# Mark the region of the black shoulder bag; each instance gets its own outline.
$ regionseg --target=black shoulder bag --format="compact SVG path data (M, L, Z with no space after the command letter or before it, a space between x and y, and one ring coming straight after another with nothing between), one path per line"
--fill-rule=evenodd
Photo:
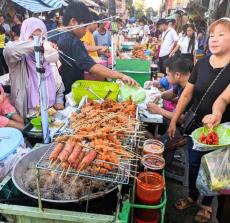
M196 118L197 114L196 114L200 106L203 102L207 95L210 90L216 82L225 69L227 68L230 63L229 61L225 66L218 74L206 91L202 97L200 101L194 111L191 107L185 114L184 120L181 126L181 132L184 134L190 133L198 127L197 123L196 122Z

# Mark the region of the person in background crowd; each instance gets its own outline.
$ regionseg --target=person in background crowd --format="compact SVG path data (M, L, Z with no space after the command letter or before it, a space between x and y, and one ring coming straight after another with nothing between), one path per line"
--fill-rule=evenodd
M97 46L105 46L110 47L111 45L111 34L107 29L106 31L105 24L106 23L102 22L98 24L98 28L97 29L94 33L93 36L94 34L94 39ZM99 16L99 20L100 20L107 18L103 16Z
M20 35L21 25L14 25L12 28L11 33L11 37L12 41L20 40L19 39Z
M169 56L171 57L171 56L175 55L175 54L179 49L181 53L185 58L187 58L193 62L197 61L196 60L196 56L198 48L198 42L195 36L195 29L194 25L190 24L187 24L186 36L180 38L177 44L177 45L170 54Z
M11 100L13 104L21 117L26 118L28 114L33 114L36 108L40 105L39 96L39 80L37 74L36 69L33 38L42 34L46 35L47 31L45 25L40 19L31 17L25 20L22 24L20 36L20 41L10 42L7 44L4 50L4 56L9 68L9 72L11 85ZM63 93L64 89L64 85L58 89L56 88L55 77L56 73L54 73L50 63L54 63L58 61L58 52L51 46L49 42L45 41L44 44L44 54L45 60L43 64L45 71L46 91L47 89L48 105L49 107L53 107L58 110L64 108L64 97Z
M173 87L170 89L161 93L160 97L165 100L170 101L172 100L175 101L174 99L178 100L183 91L183 90L188 82L192 68L193 67L191 62L187 59L181 56L177 55L168 59L167 63L166 64L166 71L169 83ZM161 115L165 118L169 120L171 120L173 116L174 113L166 110L166 109L160 107L154 103L149 103L147 106L148 110L152 113Z
M0 15L0 25L2 25L5 31L5 35L9 37L10 35L10 29L11 31L9 24L5 23L5 19L3 15Z
M14 24L11 29L11 40L14 41L19 39L21 27L23 20L23 18L21 14L18 14L16 13L13 18L13 22Z
M150 33L150 30L148 24L147 25L147 20L145 18L141 18L139 21L139 22L141 29L139 33L139 36L142 37L143 37L146 32L149 36Z
M180 32L178 36L179 37L179 41L181 37L182 38L186 36L187 34L187 25L189 24L184 24L182 27L182 31Z
M203 30L199 30L197 35L198 45L198 49L197 53L202 54L204 53L204 51L206 40L206 36L204 31Z
M149 41L149 34L146 32L145 31L143 38L142 36L141 45L148 47L147 46L147 45Z
M17 113L14 107L10 104L9 100L5 94L3 87L0 84L0 128L5 127L11 127L21 129L25 128L24 127L24 121Z
M112 28L111 29L112 24L111 21L107 20L106 22L105 20L105 27L107 30L111 30Z
M152 26L154 25L152 20L149 19L148 21L148 25L150 32L149 34L151 34L151 31L153 27Z
M156 28L156 23L151 21L152 23L149 28L150 28L150 34L152 37L156 37L157 27Z
M175 31L176 29L176 20L174 19L169 19L168 22L168 26L174 29Z
M178 40L178 36L175 30L172 28L168 26L168 23L166 19L160 19L157 23L158 29L162 32L161 41L161 45L159 55L159 70L160 72L165 74L166 76L165 64L170 54L177 44Z
M112 22L112 32L114 33L118 33L122 28L123 22L122 24L122 19L118 18L117 17L115 22ZM108 27L107 30L110 30Z
M98 28L97 29L93 34L96 46L103 46L109 48L111 45L111 32L107 30L106 30L105 26L105 22L102 22L98 24ZM103 48L101 57L102 59L102 60L106 61L107 64L108 60L110 53ZM105 19L106 17L102 15L103 16L99 16L99 20Z
M193 103L192 107L193 111L198 105L204 95L207 91L209 89L208 95L203 103L200 104L199 108L196 112L196 116L194 119L194 126L186 134L190 134L194 129L202 126L202 120L205 115L212 113L212 107L216 99L229 87L230 81L230 43L230 18L223 18L216 21L210 25L209 30L210 37L209 40L209 45L212 55L204 58L198 61L195 66L188 82L178 102L175 113L171 121L168 131L170 138L175 137L176 128L176 124L190 102ZM199 192L196 186L196 182L198 174L202 156L209 152L199 151L193 143L192 138L188 137L189 165L189 196L178 200L175 204L175 207L179 210L183 210L192 206L196 205L199 197ZM195 217L196 222L208 222L211 218L213 210L211 206L213 198L214 197L211 196L207 197L203 197L200 208ZM221 123L229 122L230 112L230 106L228 105L221 119ZM218 79L214 82L213 82L218 75L220 75ZM210 89L211 83L214 83L212 87Z
M60 50L66 55L65 60L61 60L62 64L60 68L60 73L62 77L65 88L65 94L71 93L71 88L73 83L78 80L84 79L84 70L96 75L107 78L111 78L120 79L124 82L133 85L137 85L137 83L131 78L125 75L109 69L99 64L96 64L95 62L88 54L83 43L79 40L85 35L86 31L86 27L80 27L82 28L77 28L69 32L62 34L57 42ZM68 6L65 11L63 19L65 26L75 26L83 24L92 22L92 17L90 11L84 3L77 1L72 1ZM99 37L99 31L97 35ZM105 42L109 43L107 40Z
M58 18L57 25L58 28L64 28L63 20L63 16L59 16Z
M16 13L13 18L13 23L16 25L21 25L23 21L23 16L20 14Z
M84 44L86 49L91 57L96 58L100 57L98 55L98 53L102 54L107 52L105 51L108 51L108 47L106 46L96 46L93 34L96 29L97 29L97 25L98 24L94 23L88 26L85 34L81 40ZM95 22L99 20L99 16L94 12L91 12L92 18L93 18L93 22Z
M45 23L47 30L48 31L53 30L57 28L57 23L55 17L55 12L51 11L52 12L48 12L48 14L44 23Z
M1 24L0 26L0 76L8 72L8 67L6 63L3 55L3 51L5 47L6 40L5 31L4 27Z

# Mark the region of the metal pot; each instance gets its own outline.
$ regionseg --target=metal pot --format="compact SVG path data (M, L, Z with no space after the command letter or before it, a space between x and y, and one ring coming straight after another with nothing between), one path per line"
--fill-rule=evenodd
M38 148L39 149L34 149L30 152L20 159L18 160L13 169L12 174L12 179L15 186L24 194L32 198L37 199L38 199L38 197L28 192L25 187L22 180L23 173L25 173L29 167L30 163L37 163L44 153L46 152L50 145L49 144ZM43 201L55 203L63 203L78 202L82 201L95 199L103 196L111 192L116 189L118 185L111 183L109 187L105 188L105 190L101 192L94 193L89 196L87 195L75 200L54 200L42 198L41 200Z

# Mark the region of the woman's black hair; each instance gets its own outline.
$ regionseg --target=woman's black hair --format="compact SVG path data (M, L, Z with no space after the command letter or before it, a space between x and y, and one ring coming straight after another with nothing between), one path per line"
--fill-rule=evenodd
M185 34L186 34L187 29L188 25L189 24L184 24L182 27L182 33Z
M82 23L88 23L92 22L92 17L90 12L86 5L84 3L77 0L72 0L66 8L63 17L63 22L65 26L68 26L69 23L72 18L76 19L76 20L79 24Z
M187 26L187 30L188 28L192 28L194 31L194 33L193 33L189 42L188 48L187 51L190 52L191 51L193 53L195 46L195 26L192 24L188 24Z
M12 32L14 32L16 36L20 36L21 25L19 24L17 25L12 26Z
M139 22L145 24L143 25L147 25L147 21L143 16L139 21Z
M5 34L5 30L3 26L1 24L0 26L0 35Z
M23 16L21 14L17 13L16 12L15 17L17 17L17 18L22 24L23 20Z

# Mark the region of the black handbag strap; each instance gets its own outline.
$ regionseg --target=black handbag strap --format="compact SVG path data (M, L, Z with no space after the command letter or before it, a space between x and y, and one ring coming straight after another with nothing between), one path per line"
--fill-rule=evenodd
M163 43L167 35L171 30L171 29L167 31L162 39L162 41Z
M197 112L200 106L204 100L210 90L214 85L217 81L224 71L228 66L230 64L230 60L221 70L217 75L213 81L204 94L201 99L198 105L197 104L195 111L194 109L194 113L198 113Z

